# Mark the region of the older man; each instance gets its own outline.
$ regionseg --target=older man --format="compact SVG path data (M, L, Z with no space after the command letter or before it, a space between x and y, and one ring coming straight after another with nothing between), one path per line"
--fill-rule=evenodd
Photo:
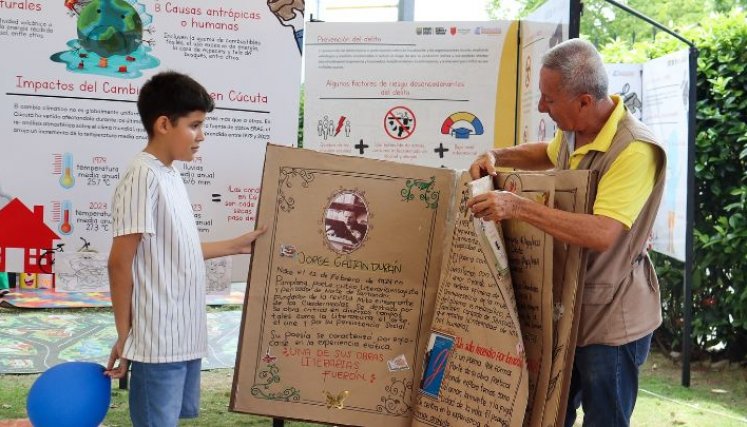
M476 217L493 220L516 219L530 223L560 240L589 250L581 308L581 316L566 419L567 427L574 423L578 407L583 405L585 426L628 426L637 395L639 368L647 357L653 332L661 322L659 286L645 248L663 192L666 155L649 129L630 114L619 97L608 95L608 80L600 55L589 42L573 39L557 45L543 56L539 85L541 94L538 110L551 116L559 129L552 141L526 144L493 150L480 156L469 169L473 178L496 173L496 165L526 170L565 169L597 170L597 193L592 214L577 214L550 208L508 192L495 191L472 198L468 204Z

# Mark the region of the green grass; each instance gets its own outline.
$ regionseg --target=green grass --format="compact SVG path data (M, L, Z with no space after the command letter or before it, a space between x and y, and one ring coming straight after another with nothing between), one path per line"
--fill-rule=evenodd
M271 418L229 412L227 408L233 375L233 369L220 369L202 372L202 386L201 413L199 418L192 420L186 420L180 423L181 426L208 426L212 427L229 426L249 426L256 427L273 425ZM0 419L18 419L27 417L25 405L26 397L31 386L38 375L0 375ZM118 389L115 381L113 385L111 405L103 425L109 427L119 427L130 426L127 397L127 392ZM318 426L318 424L288 421L285 426L294 427L303 427Z
M723 427L747 425L747 368L727 367L717 372L696 362L691 368L691 386L687 388L681 386L681 367L666 359L658 353L653 353L644 366L641 375L639 396L633 418L633 426L686 426Z
M642 370L639 396L632 423L636 427L682 426L725 427L736 426L743 427L747 425L747 368L714 371L695 365L691 371L691 388L681 387L681 368L658 354L652 354ZM234 371L229 368L203 372L202 391L202 411L199 419L182 422L183 426L269 426L273 423L269 418L229 412L227 408ZM38 375L0 375L0 419L26 418L25 401L29 388ZM126 391L113 388L112 404L104 424L109 427L130 426ZM316 426L311 423L287 422L288 427Z
M747 368L726 368L720 371L714 371L697 363L693 364L691 371L691 388L681 387L681 368L657 353L653 353L642 369L640 381L640 392L631 424L636 427L672 426L715 427L747 426ZM233 369L203 371L201 415L198 419L182 422L182 426L272 426L271 418L229 412L227 408L233 377ZM0 375L0 420L26 418L25 404L28 391L38 375ZM114 383L111 406L104 423L105 427L130 426L126 391L120 391ZM288 427L319 426L312 423L286 422ZM238 307L211 307L211 311L234 310ZM11 315L12 311L0 310L0 315ZM65 313L65 310L49 310L48 312ZM111 309L87 309L96 312Z

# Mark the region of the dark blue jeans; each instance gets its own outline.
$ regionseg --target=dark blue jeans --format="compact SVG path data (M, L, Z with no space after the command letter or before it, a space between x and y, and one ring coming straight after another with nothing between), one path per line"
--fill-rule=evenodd
M588 427L602 426L607 427L629 426L637 395L639 367L645 362L649 351L652 333L632 342L619 346L593 345L576 348L565 426L572 426L576 418L576 410L582 405L584 413L583 426Z

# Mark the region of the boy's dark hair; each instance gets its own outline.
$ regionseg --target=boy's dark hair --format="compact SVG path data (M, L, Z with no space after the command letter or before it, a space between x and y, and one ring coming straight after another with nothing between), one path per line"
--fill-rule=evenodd
M143 124L149 137L153 137L153 126L158 117L165 116L174 124L178 119L197 111L208 113L214 110L214 102L205 88L189 76L171 71L165 71L157 74L150 78L141 88L137 102L137 107Z

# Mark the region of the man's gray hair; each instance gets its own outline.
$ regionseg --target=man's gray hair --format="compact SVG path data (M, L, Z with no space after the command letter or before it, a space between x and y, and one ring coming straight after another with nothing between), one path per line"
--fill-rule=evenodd
M557 45L545 53L542 57L542 65L547 68L556 71L560 74L560 84L565 91L572 95L579 95L587 92L598 100L608 95L608 76L600 55L596 49L590 42L580 39L571 39Z

